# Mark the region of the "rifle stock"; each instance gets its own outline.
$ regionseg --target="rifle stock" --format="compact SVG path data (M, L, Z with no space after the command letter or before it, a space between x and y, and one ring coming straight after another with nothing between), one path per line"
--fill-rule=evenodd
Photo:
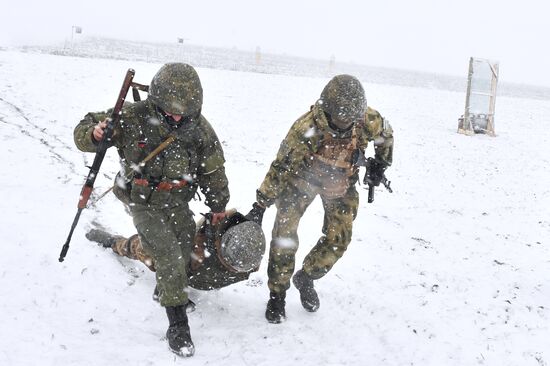
M78 205L78 209L72 224L69 234L65 243L62 248L58 262L63 262L68 251L71 238L76 227L83 209L86 208L89 199L93 190L93 187L103 160L107 150L112 144L112 139L114 131L120 120L122 108L136 71L132 69L128 69L125 76L123 84L121 88L116 102L103 134L103 138L99 141L93 163L91 167L79 197Z

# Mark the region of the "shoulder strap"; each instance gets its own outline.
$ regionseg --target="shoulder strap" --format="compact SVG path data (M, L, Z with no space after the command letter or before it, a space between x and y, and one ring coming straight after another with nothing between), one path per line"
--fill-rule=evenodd
M148 92L149 88L149 86L147 85L141 84L134 82L132 82L131 85L132 89L132 93L134 101L135 102L141 101L141 98L139 93L140 89L142 91Z
M144 167L146 163L157 155L161 152L171 143L177 138L175 136L172 132L161 144L150 153L137 165L139 168ZM107 190L105 192L98 196L98 198L93 201L92 204L95 204L111 191L114 187L114 185ZM128 179L134 173L133 169L123 178Z

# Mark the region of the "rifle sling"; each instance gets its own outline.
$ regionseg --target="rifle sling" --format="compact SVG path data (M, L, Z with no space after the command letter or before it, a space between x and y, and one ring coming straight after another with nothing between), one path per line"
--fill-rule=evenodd
M172 133L158 146L143 159L138 165L139 168L143 167L149 161L161 152L171 143L176 139L175 135ZM91 203L94 205L106 195L111 191L112 191L114 186L111 186L110 188L100 195L98 197L96 200ZM133 170L128 173L125 177L127 180L134 172Z
M165 149L169 144L173 142L176 138L174 134L170 134L168 138L165 140L150 153L137 165L140 167L142 167L149 161Z

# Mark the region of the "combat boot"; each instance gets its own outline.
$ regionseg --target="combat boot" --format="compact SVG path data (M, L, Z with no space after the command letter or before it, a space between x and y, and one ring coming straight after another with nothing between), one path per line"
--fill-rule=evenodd
M282 322L286 319L285 308L285 300L286 294L285 292L281 293L270 292L270 298L267 305L265 316L269 323L277 324Z
M313 279L305 272L301 269L295 273L292 280L294 285L298 290L300 294L300 298L302 305L306 311L313 312L317 311L320 305L320 301L316 291L314 288Z
M118 240L125 238L121 236L109 234L110 233L97 229L92 229L85 234L86 238L91 241L97 242L106 248L112 248Z
M170 350L179 356L184 357L189 357L194 355L194 345L191 338L186 311L187 304L173 307L166 307L166 310L169 321L169 327L166 334Z

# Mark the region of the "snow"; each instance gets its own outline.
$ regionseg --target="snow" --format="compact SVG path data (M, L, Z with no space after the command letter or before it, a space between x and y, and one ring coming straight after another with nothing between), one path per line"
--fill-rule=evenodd
M550 301L550 197L549 100L504 96L497 97L495 138L483 135L469 137L455 133L464 104L464 92L364 82L369 104L389 119L396 134L394 165L387 171L394 193L377 188L374 203L367 204L367 192L360 187L361 203L350 247L331 272L316 284L322 305L316 314L303 311L297 291L292 286L287 295L287 321L279 325L267 324L264 314L267 297L267 254L259 271L247 281L215 292L189 291L198 308L189 317L196 353L192 359L179 359L168 350L164 335L168 323L163 309L151 299L155 277L141 264L122 259L88 241L84 234L94 220L122 235L134 234L133 222L111 193L82 214L64 263L57 261L76 211L79 193L94 155L78 152L72 140L72 129L84 114L113 106L126 69L135 68L137 82L148 83L161 64L132 61L78 58L4 50L0 52L0 136L3 172L0 176L1 243L0 276L3 292L0 302L0 365L269 365L290 364L313 365L550 365L549 341ZM254 200L255 193L291 124L313 104L329 78L266 74L198 68L205 92L203 113L216 130L225 148L232 206L246 213ZM301 221L297 265L320 236L323 209L316 199ZM109 189L118 169L117 152L109 150L96 183L97 194ZM265 215L263 227L269 242L275 209L271 207ZM199 201L191 203L196 215L208 209Z

